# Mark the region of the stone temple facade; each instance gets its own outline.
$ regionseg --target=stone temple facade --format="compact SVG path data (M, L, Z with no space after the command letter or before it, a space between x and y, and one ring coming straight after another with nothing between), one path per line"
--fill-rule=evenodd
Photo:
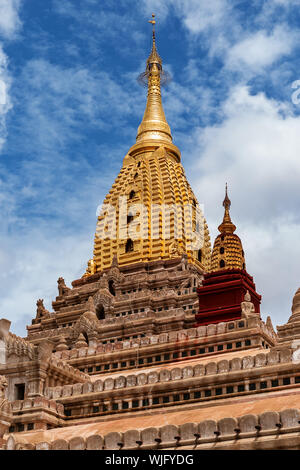
M162 62L157 52L153 33L153 47L143 76L148 82L148 98L145 114L138 130L137 141L124 158L122 169L104 202L115 208L117 233L139 217L146 221L138 237L100 236L100 231L108 233L110 214L100 214L97 226L93 259L89 261L86 273L68 288L63 278L58 278L58 295L52 304L53 311L46 311L42 299L38 299L36 316L27 328L27 338L19 338L10 331L10 322L5 319L0 320L0 448L9 450L162 449L300 449L300 288L295 295L289 322L274 330L269 316L265 323L260 316L260 296L257 292L253 278L247 272L243 247L230 216L230 201L226 190L224 203L225 213L212 252L207 224L202 220L201 248L195 249L189 243L190 234L197 226L196 211L172 214L168 229L160 212L151 210L153 204L174 204L183 210L186 203L196 208L197 201L186 179L180 160L180 152L172 143L171 132L162 108L160 86L163 77ZM118 205L120 195L128 205L139 204L149 208L146 215L142 209L132 209L124 219ZM187 227L184 236L176 236L179 226ZM153 219L158 222L153 236Z

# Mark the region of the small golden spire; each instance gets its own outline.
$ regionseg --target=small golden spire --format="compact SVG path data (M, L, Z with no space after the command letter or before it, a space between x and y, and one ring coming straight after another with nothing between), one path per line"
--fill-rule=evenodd
M236 226L232 223L230 215L230 212L231 202L228 196L228 187L226 182L225 198L223 202L223 207L224 205L225 211L224 216L222 224L218 227L218 230L222 233L232 233L236 230Z
M228 196L228 188L226 183L225 197L223 203L225 210L222 224L218 228L220 233L215 240L211 258L211 267L210 271L213 272L225 269L238 269L242 270L246 269L245 264L245 258L241 240L235 232L236 226L231 222L230 212L231 202Z
M152 13L152 20L148 21L153 25L152 42L152 49L146 64L146 70L143 76L147 77L148 81L148 92L147 103L143 119L138 129L136 141L138 143L152 140L172 143L171 131L166 119L162 105L161 96L161 77L163 73L162 65L162 61L156 49L155 34L155 15Z

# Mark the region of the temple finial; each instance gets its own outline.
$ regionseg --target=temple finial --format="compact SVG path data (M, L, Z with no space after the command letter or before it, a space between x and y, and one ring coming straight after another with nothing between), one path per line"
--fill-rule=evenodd
M152 13L152 20L147 21L153 25L153 35L152 33L153 39L153 43L155 46L155 23L156 25L155 15L156 14Z
M231 202L228 196L228 185L226 182L225 194L225 198L223 202L223 205L225 209L227 208L229 210L231 206Z
M146 63L146 70L139 77L140 82L148 85L148 94L147 103L143 119L138 129L136 141L137 143L153 141L159 142L172 143L171 131L165 116L161 100L161 84L168 81L169 75L163 71L162 60L157 51L155 39L155 26L156 22L154 13L149 21L153 26L152 39L153 37L152 49Z
M225 197L223 202L223 206L225 210L223 221L221 225L218 228L221 233L232 233L236 230L236 226L232 223L230 215L230 212L231 202L228 196L228 186L226 182L225 193Z

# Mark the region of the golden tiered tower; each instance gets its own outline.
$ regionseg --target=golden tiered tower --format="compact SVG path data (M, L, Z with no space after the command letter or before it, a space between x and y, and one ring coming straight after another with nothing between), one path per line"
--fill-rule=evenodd
M144 261L145 262L176 257L186 253L190 261L205 270L209 270L211 250L208 227L201 214L200 220L195 218L200 214L196 198L187 180L180 159L180 151L172 142L171 131L164 114L161 98L161 79L164 75L161 59L156 48L154 26L153 28L153 41L151 53L147 61L144 76L148 83L148 95L146 109L137 133L136 142L125 156L121 170L104 201L103 209L98 219L94 247L94 257L89 263L87 275L100 271L111 266L114 255L116 255L120 266ZM197 246L193 243L196 235L200 241Z
M216 237L211 258L211 271L218 271L221 269L245 269L245 259L241 239L235 234L236 226L231 222L230 211L231 202L228 196L227 185L226 186L225 198L223 204L225 211L223 221L218 228L220 234Z

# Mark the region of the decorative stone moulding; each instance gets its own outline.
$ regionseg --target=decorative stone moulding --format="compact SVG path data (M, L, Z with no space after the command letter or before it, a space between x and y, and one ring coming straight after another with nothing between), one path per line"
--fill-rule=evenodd
M174 381L188 378L213 375L227 373L244 370L248 370L251 368L257 368L290 362L292 358L291 350L287 349L283 349L279 351L271 351L268 353L260 353L254 356L246 356L242 358L239 357L228 360L224 359L217 362L212 361L204 365L200 364L193 366L186 366L181 368L179 364L172 369L161 369L157 371L152 371L148 373L139 373L126 376L121 375L114 378L110 377L103 380L100 379L93 383L78 384L47 388L45 390L45 395L49 398L57 399L62 397L90 393L95 393L104 390L109 390L152 384L159 382L163 382Z
M259 327L267 335L274 339L276 338L274 332L269 328L258 318L254 318L249 320L244 319L226 323L225 322L193 328L154 335L128 340L119 341L114 343L110 343L104 344L99 342L97 348L86 348L74 349L66 351L59 351L53 354L57 358L63 358L64 360L73 359L80 357L90 356L100 353L109 353L116 350L122 350L146 346L146 345L150 344L178 342L185 342L190 339L211 336L215 336L231 332L236 329L240 330L253 327ZM241 328L238 324L243 321L245 325Z
M28 398L24 400L18 400L11 403L12 411L16 413L27 410L33 408L41 408L50 409L60 415L64 417L64 407L62 404L58 403L54 400L44 397Z
M178 448L191 445L193 449L201 448L201 445L210 444L214 446L218 443L233 445L238 438L240 443L247 439L245 446L249 448L264 446L276 447L275 442L284 437L285 446L289 435L298 435L300 428L300 409L290 408L279 412L273 411L266 411L260 415L250 414L235 418L231 417L223 418L217 421L212 419L205 420L198 423L192 422L178 425L170 424L159 427L152 427L141 430L133 429L122 432L111 432L105 435L94 434L87 437L75 436L68 440L63 439L47 440L47 433L43 433L42 441L32 444L22 442L17 434L9 435L6 444L6 450L23 450L27 449L44 450L92 450L151 449ZM270 441L262 441L269 436Z

